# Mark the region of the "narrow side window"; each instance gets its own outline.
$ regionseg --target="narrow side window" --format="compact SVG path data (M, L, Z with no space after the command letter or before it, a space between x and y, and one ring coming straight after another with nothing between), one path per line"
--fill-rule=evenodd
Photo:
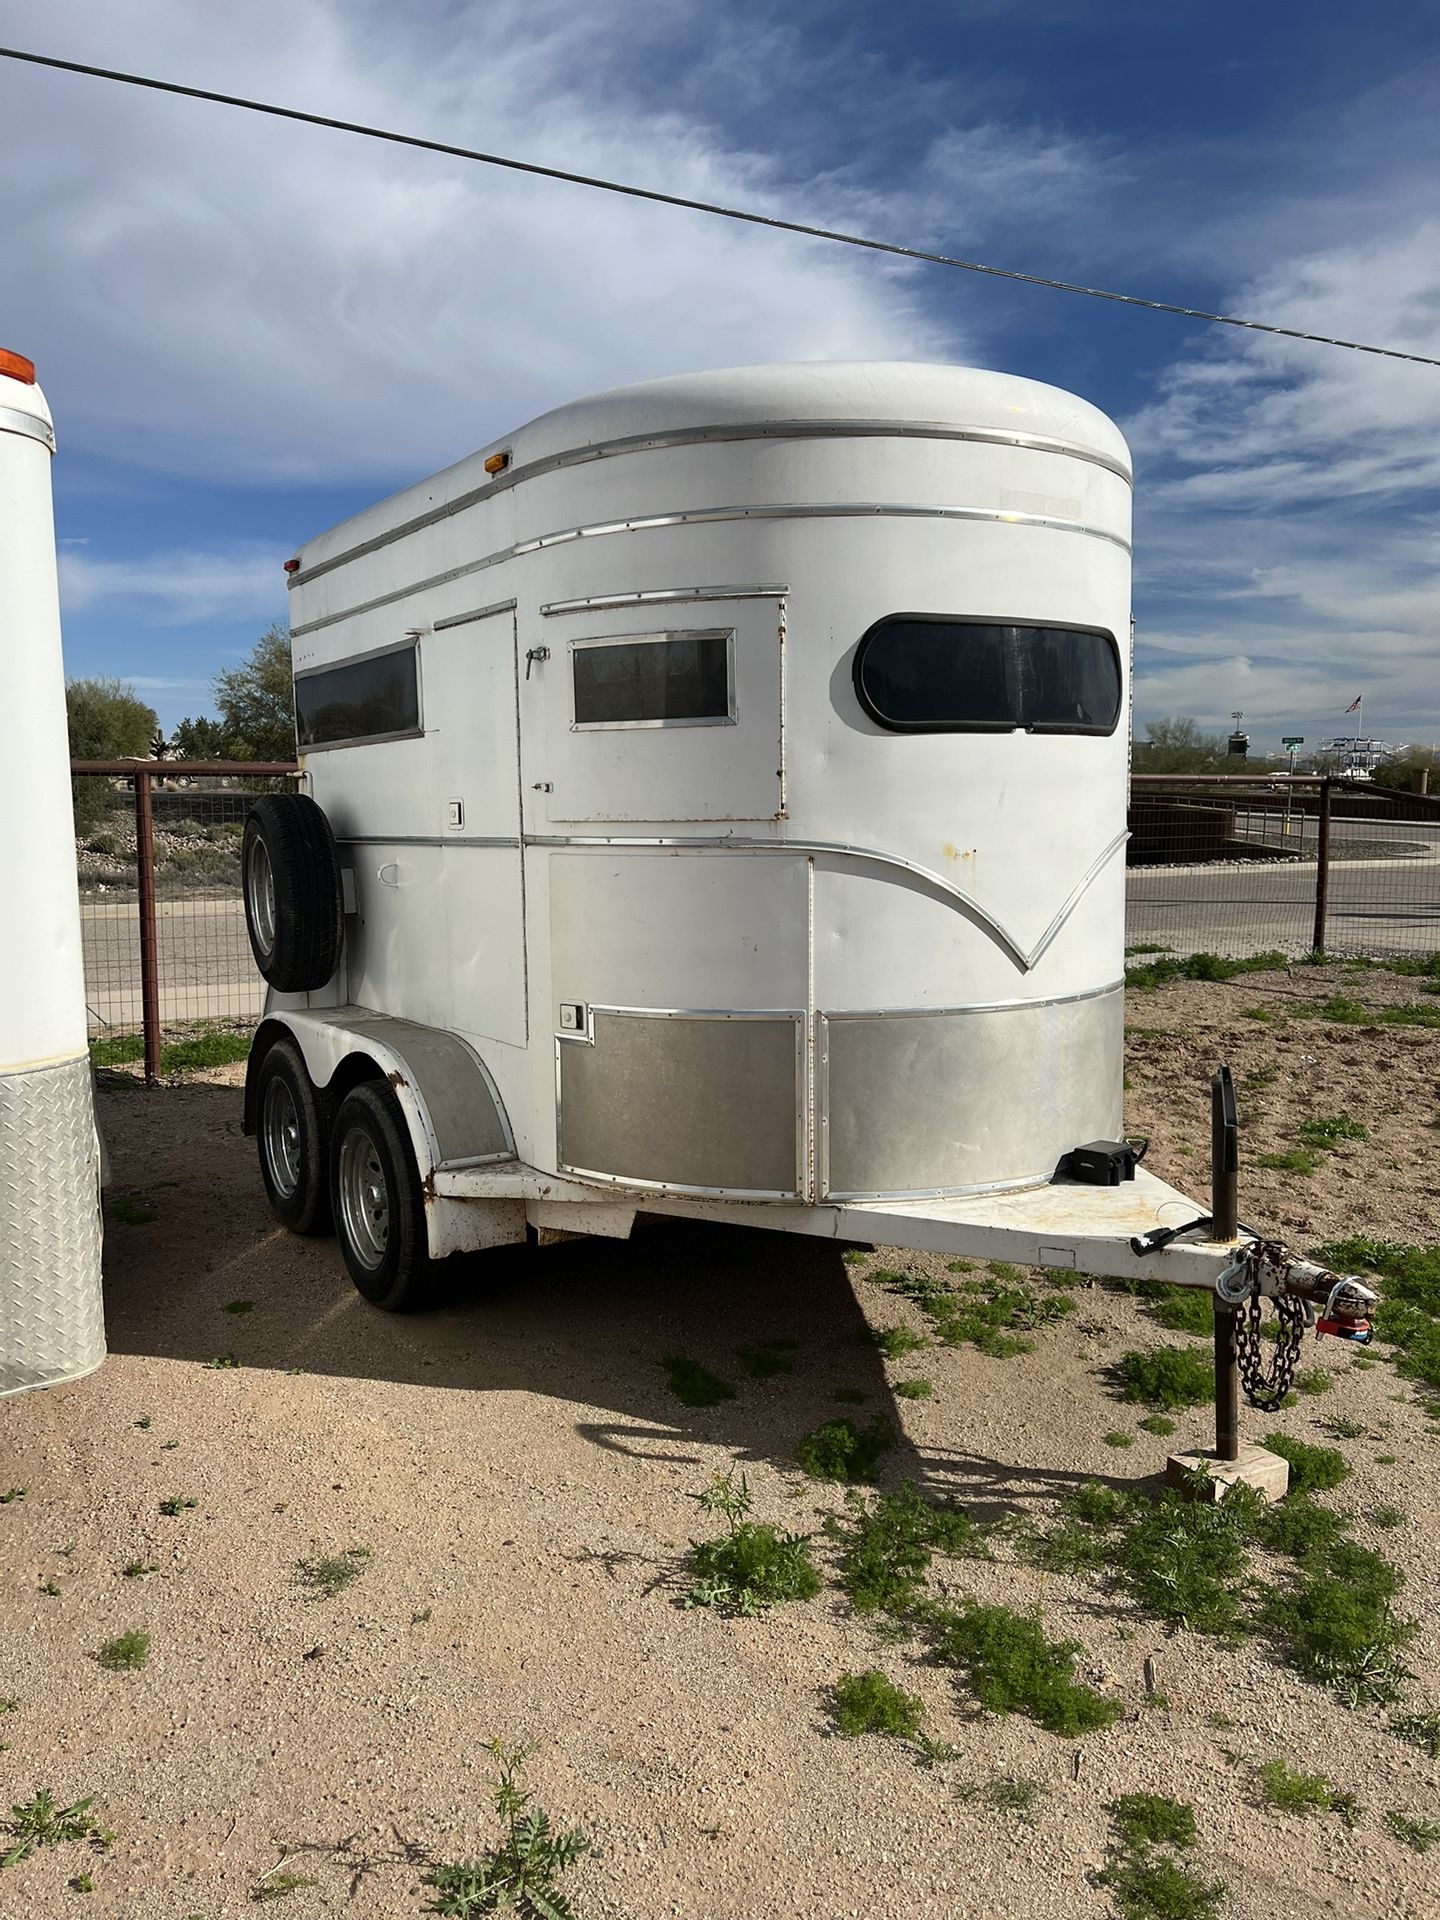
M295 687L298 744L302 749L346 745L418 735L421 729L417 649L413 641L333 665L297 673Z

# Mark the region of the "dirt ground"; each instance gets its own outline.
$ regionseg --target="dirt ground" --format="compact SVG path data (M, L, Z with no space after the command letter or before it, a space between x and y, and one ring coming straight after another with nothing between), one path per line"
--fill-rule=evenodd
M489 1740L534 1741L529 1779L557 1823L583 1827L593 1849L565 1881L581 1918L1097 1920L1115 1907L1093 1876L1106 1858L1108 1800L1141 1789L1195 1802L1198 1869L1227 1881L1233 1920L1435 1914L1432 1865L1387 1832L1385 1810L1440 1820L1440 1765L1385 1732L1386 1708L1348 1709L1248 1641L1238 1650L1160 1625L1082 1579L1043 1573L1012 1556L939 1562L941 1589L1042 1610L1047 1633L1082 1642L1081 1676L1126 1707L1115 1726L1075 1741L977 1711L961 1682L856 1618L829 1572L816 1599L738 1621L678 1606L686 1541L717 1527L693 1502L718 1468L743 1467L761 1519L812 1532L845 1502L795 1467L796 1440L838 1411L835 1389L858 1389L904 1431L881 1476L957 1497L980 1518L1050 1513L1085 1478L1129 1487L1158 1472L1168 1450L1208 1439L1205 1409L1180 1414L1173 1438L1146 1434L1104 1380L1119 1352L1173 1342L1126 1297L1094 1287L1023 1356L935 1347L886 1362L864 1329L926 1322L828 1244L759 1233L665 1224L624 1245L585 1241L462 1262L432 1313L383 1317L354 1294L332 1240L292 1240L267 1215L229 1070L153 1093L109 1081L101 1103L114 1167L106 1261L110 1360L88 1381L0 1404L0 1489L25 1488L0 1514L0 1741L0 1802L87 1796L116 1837L108 1855L59 1846L0 1872L4 1920L84 1913L111 1920L223 1920L243 1914L275 1864L315 1882L275 1902L283 1915L398 1919L427 1910L426 1864L473 1854L496 1837L486 1795ZM1222 1059L1234 1067L1246 1127L1241 1216L1307 1246L1344 1231L1431 1242L1440 1237L1440 1030L1247 1017L1345 993L1373 1005L1418 1000L1414 980L1302 966L1221 985L1176 984L1130 998L1129 1119L1162 1175L1201 1193L1208 1157L1208 1073ZM1334 1390L1243 1426L1322 1441L1337 1415L1365 1423L1339 1503L1406 1574L1401 1609L1418 1620L1407 1705L1434 1706L1440 1693L1439 1443L1410 1390L1386 1365L1355 1371L1353 1349L1321 1341L1303 1361L1334 1369ZM878 1667L926 1702L928 1729L960 1757L928 1772L896 1741L835 1735L822 1691L843 1672ZM1351 1789L1369 1810L1353 1832L1329 1815L1302 1821L1259 1804L1251 1764L1278 1756ZM1312 1178L1255 1169L1255 1155L1292 1147L1300 1120L1344 1110L1372 1132L1325 1155ZM737 1383L734 1400L692 1412L669 1394L661 1357L678 1351ZM1040 1785L1033 1825L960 1796L960 1787L1007 1774ZM333 1599L305 1587L300 1562L366 1547L360 1577ZM746 1379L736 1350L768 1337L797 1342L791 1376ZM105 1672L95 1650L130 1628L153 1636L143 1671ZM1384 1503L1403 1507L1407 1524L1383 1534L1367 1516ZM895 1398L894 1381L931 1379L931 1400ZM924 1258L882 1252L869 1264L923 1271ZM1163 1704L1146 1705L1145 1661Z

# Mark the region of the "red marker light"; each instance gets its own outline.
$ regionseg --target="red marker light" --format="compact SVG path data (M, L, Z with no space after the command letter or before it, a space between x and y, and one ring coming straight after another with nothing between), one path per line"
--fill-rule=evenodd
M300 558L291 558L284 563L284 571L288 574L292 574L299 570L301 563Z

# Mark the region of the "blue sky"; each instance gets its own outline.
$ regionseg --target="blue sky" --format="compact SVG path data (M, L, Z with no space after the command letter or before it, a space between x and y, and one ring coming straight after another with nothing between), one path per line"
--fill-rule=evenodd
M1191 713L1218 727L1240 706L1257 745L1342 731L1342 708L1363 691L1367 728L1398 741L1440 737L1440 371L1254 336L810 243L35 69L0 65L0 141L6 184L0 339L37 359L62 440L55 471L69 671L117 673L143 690L166 723L208 708L209 684L286 605L280 563L303 538L555 404L624 381L693 368L783 358L945 358L1004 368L1075 389L1118 419L1137 454L1137 714ZM524 0L248 0L224 10L183 0L0 0L0 40L1052 273L1440 355L1440 15L1411 1L1275 0L1184 9L1118 0L902 0L890 5Z

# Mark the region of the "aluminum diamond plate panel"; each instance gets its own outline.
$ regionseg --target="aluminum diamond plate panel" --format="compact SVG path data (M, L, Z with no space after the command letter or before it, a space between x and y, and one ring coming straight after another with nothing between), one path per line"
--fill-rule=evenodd
M0 1076L0 1397L80 1377L98 1367L105 1356L101 1283L101 1232L91 1071L87 1056L58 1065Z

